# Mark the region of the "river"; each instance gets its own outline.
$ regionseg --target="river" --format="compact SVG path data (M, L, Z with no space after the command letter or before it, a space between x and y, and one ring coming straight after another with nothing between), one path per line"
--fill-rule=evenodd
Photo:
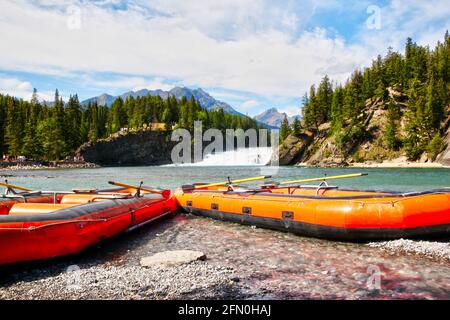
M298 179L363 172L369 175L364 177L338 180L332 183L341 187L358 188L374 190L408 191L425 190L450 186L450 169L446 168L415 169L403 168L399 169L373 168L317 168L289 167L269 168L262 166L161 166L139 167L114 167L87 169L63 169L12 171L0 171L0 179L8 179L11 183L28 187L39 190L66 190L74 188L80 188L95 187L99 188L110 187L107 183L110 179L138 185L140 181L149 186L158 186L166 188L175 188L185 184L190 184L196 182L211 182L222 181L228 177L235 178L251 177L263 174L274 174L273 180L280 181L297 178Z

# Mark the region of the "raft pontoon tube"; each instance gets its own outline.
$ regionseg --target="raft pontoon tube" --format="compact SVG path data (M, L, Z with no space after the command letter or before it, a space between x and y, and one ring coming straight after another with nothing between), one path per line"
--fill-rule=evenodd
M135 191L124 188L117 188L85 194L81 193L65 194L48 194L36 192L0 196L0 265L33 260L40 260L77 253L90 246L100 241L118 234L138 227L169 214L174 213L177 209L175 201L170 191L159 194L141 192L135 195Z
M442 189L423 192L404 193L352 190L341 189L322 183L317 186L293 186L281 187L277 185L262 186L259 190L235 186L217 186L201 188L190 187L178 189L175 193L178 205L183 211L212 218L296 233L300 235L336 240L363 242L373 240L382 240L402 238L421 238L450 236L450 189Z

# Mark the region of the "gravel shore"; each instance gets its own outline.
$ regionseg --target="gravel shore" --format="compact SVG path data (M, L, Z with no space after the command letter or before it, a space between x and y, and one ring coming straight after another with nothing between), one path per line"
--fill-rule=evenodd
M62 265L46 269L38 269L16 275L13 279L13 285L7 285L0 290L0 299L123 299L225 299L231 297L236 297L234 287L236 279L232 268L216 266L203 262L192 262L192 263L179 266L146 268L137 266L115 266L107 264L77 267L77 265Z
M450 243L448 242L415 241L403 239L398 240L381 242L376 242L368 243L368 246L375 248L379 248L385 251L392 253L397 253L401 254L403 253L440 260L447 262L450 262Z

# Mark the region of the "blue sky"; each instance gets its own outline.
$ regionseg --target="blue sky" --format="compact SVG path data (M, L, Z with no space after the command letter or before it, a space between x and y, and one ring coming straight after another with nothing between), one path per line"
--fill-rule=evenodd
M58 0L1 0L0 6L0 92L28 99L34 86L43 99L51 99L57 87L64 97L77 93L82 100L106 92L113 95L141 88L168 90L174 86L202 87L217 99L227 102L240 111L253 116L273 106L292 115L300 112L301 98L310 85L319 81L326 73L336 82L344 82L353 69L364 67L378 54L384 54L389 46L401 51L406 38L411 35L418 43L432 46L443 37L445 30L450 28L450 7L447 0L412 1L364 1L308 0L304 1L234 0L223 1L183 0L126 1L114 0L80 1Z

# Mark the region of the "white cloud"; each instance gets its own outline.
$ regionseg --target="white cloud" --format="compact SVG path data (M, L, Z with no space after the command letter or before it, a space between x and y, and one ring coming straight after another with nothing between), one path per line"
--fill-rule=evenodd
M128 88L133 88L146 85L145 84L149 82L143 77L129 77L125 76L112 79L101 79L101 80L93 78L89 76L84 76L80 78L88 85L103 88L115 89Z
M90 4L81 5L81 30L71 30L66 27L67 16L63 8L56 10L34 6L27 2L6 0L0 3L0 10L4 18L0 20L0 28L2 35L0 68L7 70L37 72L48 69L63 76L76 72L108 72L137 75L130 82L132 88L146 86L144 77L155 77L163 79L182 79L183 83L189 86L212 87L243 91L264 96L279 95L300 96L311 83L318 81L321 76L316 70L328 68L330 55L334 57L334 64L348 65L351 60L359 63L366 60L365 52L358 47L348 46L340 39L329 38L324 30L318 29L293 38L289 30L282 26L288 20L292 24L296 17L280 7L268 8L269 4L263 1L239 1L206 5L205 1L184 2L164 1L156 2L155 8L170 15L160 15L149 19L137 10L119 11L110 10ZM231 21L239 30L230 35L232 39L219 39L215 33L232 28ZM111 86L125 84L112 81Z
M246 101L239 106L239 110L248 110L253 108L259 105L258 101L251 99Z
M426 1L418 0L411 0L407 2L398 0L392 0L387 5L380 8L381 25L379 29L370 30L363 24L359 34L359 38L362 45L377 53L382 53L390 46L395 50L403 50L407 37L411 37L421 45L430 45L430 47L434 47L438 40L442 40L445 32L450 26L450 8L448 0L430 0Z
M395 44L394 48L401 46L409 32L416 32L420 41L430 41L442 37L441 28L427 23L436 20L449 22L450 10L445 0L412 1L407 6L396 0L382 10L382 30L369 31L362 24L358 44L350 44L320 28L306 31L302 28L314 12L322 8L343 8L345 4L332 0L298 2L289 0L282 3L265 0L255 0L206 1L156 0L151 2L136 0L127 2L128 10L111 10L110 5L121 6L122 2L117 0L78 3L81 10L81 29L67 29L67 6L75 2L50 0L29 2L25 1L1 0L0 5L0 34L1 70L20 71L66 76L78 74L112 73L126 75L107 80L98 80L87 77L86 84L109 88L170 88L174 78L185 86L217 88L234 92L239 91L262 97L284 96L289 97L301 97L312 83L317 83L326 72L333 80L344 81L355 67L367 65L374 56L386 49L389 44Z
M23 99L28 101L31 100L32 95L34 87L29 81L24 81L20 79L15 77L11 77L1 74L0 75L0 93L12 96ZM52 101L54 97L54 92L44 91L45 92L38 91L38 99L41 101ZM64 100L65 95L60 94Z
M227 92L219 90L209 90L208 93L215 98L219 99L232 100L245 101L248 99L248 95L232 92Z
M0 75L0 93L18 97L26 100L30 99L33 91L33 87L31 83L27 81L22 81L16 78L6 77Z
M176 85L169 83L168 83L161 78L156 78L154 79L149 81L145 81L144 84L137 86L133 87L133 91L144 89L153 90L160 89L165 91L169 91L171 89Z
M300 107L298 106L286 106L288 107L279 108L279 112L281 113L285 113L289 116L299 115L300 113Z
M147 89L152 90L156 89L169 90L174 87L174 83L168 83L161 78L155 78L150 80L144 77L122 76L115 76L108 79L108 78L103 77L99 79L90 75L83 75L78 79L86 85L93 87L100 88L115 90L116 89L122 89L126 88L134 91L142 89Z

